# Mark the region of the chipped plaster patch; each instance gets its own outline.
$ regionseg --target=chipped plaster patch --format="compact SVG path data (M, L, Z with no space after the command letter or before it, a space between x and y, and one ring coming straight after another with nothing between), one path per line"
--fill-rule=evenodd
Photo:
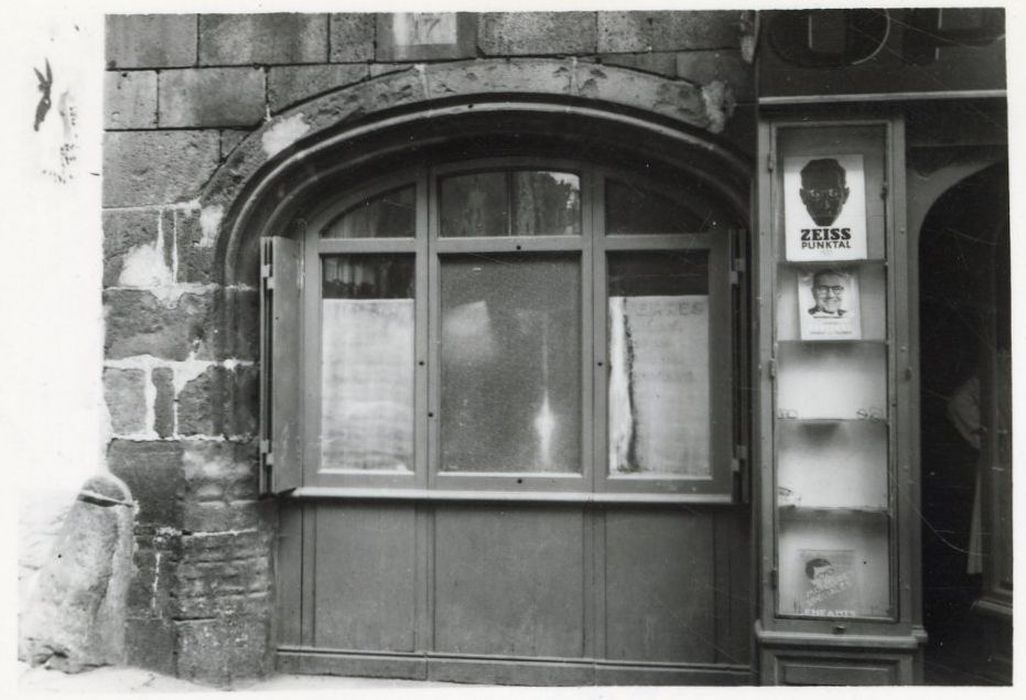
M202 235L199 245L206 247L214 247L221 222L224 216L224 207L219 204L205 207L200 210L200 224Z
M173 272L170 266L165 263L163 252L162 235L157 241L136 246L129 251L125 256L122 269L118 281L118 286L153 288L170 286L173 282Z
M261 137L261 143L264 151L268 158L272 157L279 152L290 146L312 129L306 121L303 114L299 113L270 126Z
M736 103L732 88L722 81L715 80L703 86L701 90L707 116L709 120L709 131L719 134L724 130L727 120L732 116Z

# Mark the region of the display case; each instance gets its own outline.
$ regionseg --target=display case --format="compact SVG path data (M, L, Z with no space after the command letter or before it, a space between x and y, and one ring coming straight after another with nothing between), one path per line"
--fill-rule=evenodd
M759 292L761 409L759 414L761 611L756 630L763 682L793 684L890 684L916 681L922 635L918 617L917 534L913 522L916 501L910 459L908 324L895 321L906 317L907 291L902 123L883 117L877 120L769 121L761 125L760 145L766 168L760 180Z

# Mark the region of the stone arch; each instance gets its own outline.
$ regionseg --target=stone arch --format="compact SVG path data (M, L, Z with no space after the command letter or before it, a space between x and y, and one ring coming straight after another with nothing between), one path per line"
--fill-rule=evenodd
M318 188L372 163L402 162L411 150L439 149L461 138L530 138L564 148L602 153L607 160L631 159L641 168L678 173L701 183L730 207L741 221L748 221L751 168L748 160L718 135L735 109L731 87L717 80L703 86L628 69L568 59L476 60L442 64L424 64L328 92L278 114L241 142L205 185L198 201L204 238L215 241L215 276L218 284L256 286L258 237L281 232L296 204ZM235 312L225 303L220 328L231 329ZM223 356L235 356L231 343L241 334L227 332Z

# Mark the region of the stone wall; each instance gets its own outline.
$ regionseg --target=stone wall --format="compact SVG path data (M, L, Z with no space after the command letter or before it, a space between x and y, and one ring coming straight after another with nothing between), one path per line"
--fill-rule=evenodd
M257 291L253 285L225 279L219 244L221 218L231 201L205 207L219 178L237 194L260 163L247 153L270 157L274 118L303 102L345 88L379 85L375 90L356 91L347 115L366 113L416 94L541 89L540 78L549 65L535 59L558 56L566 87L544 88L590 99L618 100L686 120L743 146L750 143L754 120L736 116L752 109L752 73L745 59L746 25L740 11L719 12L646 12L488 13L460 18L460 45L414 60L382 34L388 18L375 14L139 15L110 16L107 21L103 192L105 345L104 389L112 423L107 459L111 471L126 482L137 501L135 574L129 594L128 648L132 664L214 684L267 673L272 669L273 580L271 546L275 522L274 501L257 499ZM460 62L430 85L424 71L391 81L382 78L425 63ZM250 133L263 127L263 147L239 148ZM510 68L491 80L496 58L510 58ZM619 68L620 83L609 81L602 65ZM316 120L339 119L323 109Z

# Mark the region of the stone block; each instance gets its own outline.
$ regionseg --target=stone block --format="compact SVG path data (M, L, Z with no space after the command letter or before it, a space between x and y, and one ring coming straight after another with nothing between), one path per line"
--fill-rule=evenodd
M107 463L111 473L122 479L129 487L138 505L137 521L140 525L179 528L181 524L182 501L185 491L185 481L182 463L183 448L179 442L159 441L132 441L115 439L108 446Z
M255 527L258 523L260 515L258 504L254 501L238 501L230 503L217 501L195 502L186 502L183 515L183 528L191 532L224 532Z
M744 62L739 51L723 51L693 51L677 53L676 68L679 77L699 85L706 85L717 79L730 86L736 100L740 102L752 102L755 96L754 85L754 67Z
M214 236L209 235L203 230L201 209L175 210L175 242L178 264L177 283L210 283L214 272L215 243Z
M653 52L651 53L619 54L604 54L599 57L602 64L618 66L676 78L677 72L677 54L670 52Z
M144 617L140 618L128 617L126 627L127 664L132 667L142 668L170 676L176 676L177 625L169 619Z
M20 629L19 656L34 665L45 664L50 669L77 672L93 666L125 663L125 621L133 539L132 495L124 483L109 474L88 479L67 515L50 556L41 568Z
M334 63L361 62L374 60L375 34L375 15L371 13L337 13L330 16L330 61Z
M139 71L125 72L107 71L104 75L104 129L146 129L155 128L157 123L157 73L153 71Z
M192 441L185 443L183 458L184 471L187 486L186 495L189 503L220 503L227 506L232 500L256 498L257 476L257 452L254 444L224 441ZM255 527L258 521L254 520L248 527ZM202 531L194 528L185 528L195 531Z
M187 620L176 623L178 639L177 669L179 677L221 686L228 685L237 680L262 677L272 670L272 655L270 614L262 615L234 616L227 615L215 619Z
M103 158L103 203L105 207L124 207L174 203L195 198L203 184L208 180L218 164L219 148L219 134L215 131L178 130L173 131L109 132L104 135Z
M739 47L741 11L725 11L598 12L598 52L603 53L628 53L654 51L680 51L703 49L735 48Z
M208 533L200 535L188 535L182 537L182 561L194 565L205 562L211 564L222 564L228 560L269 559L271 550L271 539L268 524L273 518L269 510L274 504L269 501L261 501L261 528L237 532Z
M235 358L254 361L259 360L260 321L260 302L259 293L256 289L236 288L229 288L219 297L224 305L226 316L229 320L231 337L227 350Z
M677 120L707 129L711 123L701 88L682 82L672 82L645 74L605 68L599 65L578 64L576 84L579 96L635 106L644 104L651 110Z
M229 416L230 420L229 431L230 436L242 438L257 435L259 427L259 402L260 380L259 368L254 365L237 365L233 371L233 381L230 411Z
M106 357L114 359L147 354L163 359L185 361L193 351L200 355L208 351L207 344L211 332L209 328L212 293L186 293L171 299L158 299L151 291L130 289L106 289L103 294L105 317L105 347Z
M503 13L484 13L480 15L478 29L478 47L485 56L528 55L558 55L587 54L596 52L596 12L507 12Z
M225 406L230 399L230 373L225 367L214 365L205 370L202 374L186 383L179 393L177 399L177 425L179 434L185 436L221 436L225 431Z
M155 245L163 232L170 231L171 213L154 209L144 210L107 210L102 213L104 261L103 282L104 287L116 286L122 271L126 255L132 250L144 245ZM166 262L170 264L170 250L168 246ZM170 242L171 236L160 242L164 245Z
M220 147L220 157L222 161L227 158L233 149L252 132L248 130L238 129L224 129L219 133L221 134Z
M370 77L378 77L378 76L410 69L413 64L411 63L380 63L376 62L369 65Z
M271 113L277 113L289 106L314 96L342 86L358 82L367 78L369 71L367 64L337 64L335 65L303 66L288 66L271 68L268 74L268 100Z
M177 567L180 559L181 541L180 535L154 537L145 535L137 538L134 559L134 572L128 594L128 617L149 617L154 618L170 616L170 606L175 593Z
M262 121L265 115L265 90L263 70L253 67L229 67L173 70L163 71L159 77L159 126L181 128L235 126L252 126Z
M107 15L106 20L106 62L108 68L160 68L190 66L195 65L197 56L197 16L193 14L179 15Z
M252 14L204 14L199 17L199 61L201 65L233 65L319 63L327 61L327 38L328 16L323 14L273 13Z
M172 368L162 367L152 369L151 380L155 388L154 413L154 429L159 437L164 438L171 437L175 432L174 417L174 411L175 391L173 382L174 374Z
M123 435L143 432L150 427L145 424L146 412L146 373L141 369L105 368L103 372L104 395L111 421L111 428L114 434Z
M428 65L425 72L429 98L463 94L467 92L490 93L533 91L569 94L573 75L573 64L569 61L556 61L549 59L519 58L501 62L480 61L457 64Z

